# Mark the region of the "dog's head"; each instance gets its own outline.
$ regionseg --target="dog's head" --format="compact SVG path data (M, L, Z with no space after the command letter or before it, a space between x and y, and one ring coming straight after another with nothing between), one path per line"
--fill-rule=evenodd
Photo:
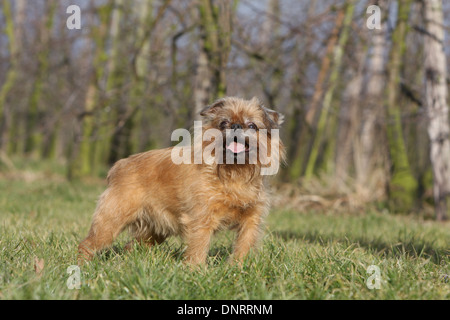
M219 154L214 154L216 160L221 157L217 163L227 165L254 165L264 168L274 166L278 166L280 162L284 161L284 148L279 138L279 127L283 122L284 116L273 110L264 107L256 97L251 100L245 100L233 97L228 97L219 100L202 110L200 114L203 118L203 131L206 132L210 131L215 132L215 151L219 151ZM203 144L204 148L213 142L209 141Z

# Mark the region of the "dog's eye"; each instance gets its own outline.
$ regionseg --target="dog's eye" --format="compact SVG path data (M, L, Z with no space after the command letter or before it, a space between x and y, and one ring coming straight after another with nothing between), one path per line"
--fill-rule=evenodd
M253 123L249 123L248 126L249 129L257 130L259 128Z
M225 128L227 125L228 127L229 121L228 121L225 120L221 122L220 125L221 128Z

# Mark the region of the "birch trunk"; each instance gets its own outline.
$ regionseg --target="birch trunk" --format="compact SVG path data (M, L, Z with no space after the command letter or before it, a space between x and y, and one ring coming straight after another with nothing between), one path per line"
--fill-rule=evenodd
M200 114L201 110L211 102L210 93L211 89L211 77L209 68L208 63L208 57L206 52L201 48L197 57L197 65L195 79L194 97L195 113L195 117L198 121L200 118ZM200 46L204 48L204 40L200 40Z
M386 24L387 15L384 16L380 31L376 29L368 31L372 35L371 42L372 47L368 73L370 77L367 84L366 99L366 103L362 104L362 121L359 138L355 141L355 156L354 156L356 175L356 180L359 190L362 188L369 192L373 185L385 185L387 181L373 181L371 177L378 162L380 162L380 156L381 152L374 152L380 149L376 144L376 122L383 114L383 105L379 98L383 96L385 80L385 61L384 57L386 45L386 38L387 22ZM387 11L387 0L380 0L378 3L383 13Z
M341 180L346 180L349 174L349 169L353 160L351 154L355 151L354 147L357 137L361 115L359 108L362 102L360 96L362 91L364 79L364 61L366 60L367 50L367 46L358 46L355 54L355 58L359 66L354 72L345 89L341 111L339 117L339 128L337 136L337 141L339 141L339 148L336 152L336 176ZM331 161L334 159L328 159Z
M444 34L442 4L442 0L428 0L424 2L424 14L426 29L424 44L425 92L426 110L428 118L428 133L430 141L430 153L433 175L433 192L435 204L436 218L440 221L446 220L447 216L447 197L450 191L450 146L449 109L447 103L447 86L446 81L447 69L446 60L443 43L444 43Z

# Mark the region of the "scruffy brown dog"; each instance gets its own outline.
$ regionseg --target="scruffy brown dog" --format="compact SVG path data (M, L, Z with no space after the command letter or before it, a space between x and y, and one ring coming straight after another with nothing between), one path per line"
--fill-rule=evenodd
M107 178L108 188L99 199L88 236L79 244L78 264L91 259L95 252L109 246L118 235L127 227L137 241L151 246L163 242L168 236L181 235L187 244L185 255L186 262L190 264L204 264L206 260L212 235L215 231L225 228L234 228L237 232L232 260L241 261L257 243L261 233L263 220L269 209L269 201L261 170L271 163L283 161L284 149L277 135L272 134L283 121L282 115L266 108L255 98L249 101L231 97L216 101L201 112L203 122L202 132L211 129L217 129L223 136L223 159L231 154L235 159L240 155L245 154L245 164L223 163L175 164L172 157L174 148L155 150L135 155L117 162L110 171ZM249 144L248 139L243 142L234 135L231 140L226 138L240 129L250 131L258 141L257 148ZM251 163L250 156L262 150L256 162ZM202 138L202 149L219 139L204 142ZM277 139L277 150L273 150L272 139ZM266 135L266 140L260 137L262 132Z

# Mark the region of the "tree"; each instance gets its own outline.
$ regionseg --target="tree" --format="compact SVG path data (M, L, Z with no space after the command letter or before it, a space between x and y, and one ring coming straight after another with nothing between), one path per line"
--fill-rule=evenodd
M3 3L3 13L5 21L5 32L8 38L9 47L8 47L10 58L10 66L3 84L0 89L0 125L4 125L1 133L0 131L0 149L7 149L7 142L8 120L6 115L7 111L6 109L7 99L9 94L16 82L18 77L19 68L20 40L16 38L14 20L14 16L10 1L6 0L1 3ZM24 8L25 4L23 1L18 2L19 8ZM21 10L17 10L17 14L21 15Z
M217 1L217 3L213 0L198 0L198 9L200 29L200 45L197 62L197 68L194 93L195 107L195 112L197 116L203 108L214 100L226 94L226 68L231 47L231 34L232 30L231 23L231 19L236 6L236 1L232 7L232 1Z
M430 141L430 156L433 174L433 192L435 204L436 216L437 220L442 221L447 218L447 198L450 193L450 143L449 112L447 101L448 94L446 77L447 75L447 69L446 58L444 48L444 31L442 5L442 0L423 0L425 25L426 29L424 42L425 94L426 109L428 120L428 133Z
M91 69L85 96L83 112L79 116L79 120L81 128L81 132L75 141L70 151L67 176L71 179L91 174L92 172L95 151L94 147L96 146L93 140L93 134L96 127L96 121L95 112L98 107L100 94L99 90L100 86L99 84L103 77L105 72L105 65L107 57L105 54L106 42L108 31L108 27L110 24L110 14L113 4L113 0L111 0L99 10L100 21L98 26L92 30L93 52L92 71ZM90 64L89 60L86 65Z
M387 68L388 72L388 76L386 90L386 124L388 144L391 166L391 177L388 183L389 201L392 209L398 211L409 211L414 208L417 188L417 182L412 174L404 140L402 128L401 110L399 104L399 96L404 55L406 51L406 44L405 40L407 32L407 24L412 0L399 1L397 16L397 24L392 35L392 45L390 50Z
M306 105L306 91L303 83L305 82L304 71L308 66L313 57L306 49L310 48L314 40L312 34L313 25L317 3L314 0L309 2L307 13L307 19L304 31L307 36L300 39L302 45L298 44L295 48L295 55L299 56L301 51L305 51L302 58L298 63L297 68L292 83L296 90L291 90L291 95L294 102L294 106L292 114L287 123L288 136L287 155L288 162L290 163L289 170L284 171L284 179L290 179L294 180L299 178L302 173L302 144L304 143L307 130L305 130L306 124L306 114L304 105ZM338 26L335 26L336 34L331 37L328 43L327 50L323 59L324 64L322 64L321 74L324 75L328 72L331 51L336 42ZM317 87L320 90L323 80L320 75L316 83ZM316 108L313 106L318 104L311 103L310 111ZM342 20L343 15L337 16ZM322 95L319 92L316 98ZM335 24L340 25L339 20ZM316 91L313 93L316 95Z
M51 48L50 44L55 18L55 11L57 10L58 4L55 0L45 2L48 7L45 17L46 17L45 22L42 26L40 32L41 37L40 42L41 47L37 54L38 73L34 82L29 104L29 108L25 125L25 133L26 131L24 152L29 153L33 151L42 152L43 150L42 146L43 140L41 131L38 127L41 99L48 78Z
M306 168L305 175L307 179L312 177L316 164L319 152L325 132L327 121L328 120L332 101L339 78L339 73L342 65L343 51L348 39L356 1L352 0L346 4L345 12L341 34L333 52L333 67L330 75L329 86L325 94L317 125L316 133L314 137L311 151Z
M384 114L382 97L385 89L386 75L385 65L386 37L387 25L386 21L388 16L386 13L382 18L381 30L369 30L371 37L370 42L371 48L369 56L369 61L367 73L369 77L364 99L364 103L361 103L361 122L359 131L359 135L355 143L355 165L356 181L359 188L364 188L369 192L374 183L369 187L369 181L376 168L380 163L383 156L384 147L378 143L380 136L377 132L377 120L381 119ZM387 12L387 0L378 0L377 5L381 8L381 12ZM381 181L381 185L385 185L385 181Z
M302 148L298 145L295 147L296 151L292 159L291 177L298 178L303 173L301 160L305 160L305 167L310 166L310 171L307 175L311 177L313 173L313 166L315 166L315 160L318 156L314 156L314 163L312 163L311 154L313 151L314 145L319 143L315 137L317 129L317 119L320 112L320 102L322 102L327 76L330 72L333 57L339 37L339 33L342 28L344 22L345 14L344 10L340 9L337 13L335 20L335 24L327 43L326 51L320 64L320 69L317 80L315 84L313 96L312 96L309 108L305 116L305 124L301 133L300 136L306 136L308 128L311 136L307 145L304 159L300 158L299 150ZM298 143L305 141L298 139Z

